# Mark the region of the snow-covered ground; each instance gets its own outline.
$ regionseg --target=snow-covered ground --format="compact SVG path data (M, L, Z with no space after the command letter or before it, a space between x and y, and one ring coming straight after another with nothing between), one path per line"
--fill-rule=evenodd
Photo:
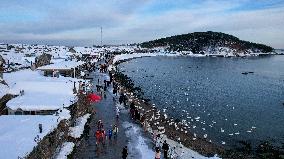
M31 62L34 63L37 56L39 56L44 53L51 54L53 58L67 58L66 54L69 50L69 48L64 46L56 46L40 45L36 45L16 44L0 44L0 54L4 59L6 63L6 68L9 61L10 67L16 69L25 67L29 67L31 64Z
M182 51L178 52L174 51L168 51L168 47L155 47L149 50L156 52L163 52L172 53L176 53L184 55L187 55L195 57L214 56L221 56L226 57L241 56L239 57L248 56L256 56L264 54L273 54L273 52L268 53L264 53L262 52L258 49L248 49L244 51L239 51L239 50L228 47L214 46L207 46L206 48L205 46L202 50L203 53L197 54L193 54L193 52L191 51ZM276 50L275 50L276 52L278 51Z
M171 148L171 152L172 156L178 156L182 159L194 158L195 159L221 159L216 155L213 157L207 157L203 156L197 152L192 150L173 140L169 139L165 136L161 136L163 137L159 140L163 141L166 140L168 144L169 144Z
M142 132L141 128L137 125L127 122L123 122L123 127L127 129L126 134L130 139L128 146L128 148L132 150L134 152L138 151L139 155L138 156L142 159L150 159L154 158L155 154L153 147L150 145L154 146L149 139L147 139L142 136ZM207 157L203 156L197 152L190 149L180 144L175 141L169 139L165 136L163 136L163 138L159 140L162 141L166 140L169 145L170 145L171 149L169 152L170 153L172 157L177 157L181 159L188 159L192 158L197 159L220 159L220 158L216 156L212 157ZM162 145L159 146L162 147Z
M31 66L32 65L30 64L35 62L35 58L45 53L52 55L51 63L56 63L64 61L64 59L68 59L68 58L76 56L81 57L84 55L88 55L101 57L102 54L115 52L134 53L142 49L137 46L115 46L93 47L73 47L61 46L39 45L17 44L8 44L0 43L0 54L4 59L6 63L5 67L6 69L7 70L18 69ZM11 68L7 69L9 61L10 67Z
M17 110L19 107L23 110L54 110L62 108L67 107L72 104L76 101L76 97L73 93L74 82L79 80L66 77L58 77L60 78L52 77L44 77L39 71L25 70L9 73L4 73L4 79L8 84L10 88L8 94L19 95L21 90L24 90L24 94L12 99L7 103L7 107L12 108L10 109ZM78 89L78 81L76 86Z
M69 135L74 138L81 138L79 137L83 134L84 128L84 127L87 121L91 114L85 114L84 116L80 117L77 119L76 120L76 126L72 127L69 128Z
M113 60L113 64L115 64L115 63L120 61L125 60L136 58L145 57L160 56L177 56L181 54L168 54L160 52L157 53L138 53L128 54L124 54L116 55Z
M141 128L134 124L127 122L125 122L121 125L128 130L124 133L126 133L126 136L130 138L129 144L127 146L129 150L133 150L130 152L137 152L140 154L136 154L133 156L138 157L138 156L142 159L153 159L155 155L155 153L151 147L149 146L150 141L147 139L142 137L142 132ZM131 155L132 154L128 155L131 156Z
M275 49L276 54L280 54L284 55L284 49Z
M1 154L0 158L7 159L15 159L19 157L23 157L29 154L33 149L33 147L37 145L37 140L42 138L46 135L54 130L62 119L66 119L70 118L69 111L63 110L58 116L52 115L47 116L29 115L4 115L0 116L0 154ZM42 124L42 133L39 132L39 124Z
M113 64L120 61L129 59L143 57L147 57L156 56L155 54L147 53L137 53L133 54L126 54L116 55L113 60Z

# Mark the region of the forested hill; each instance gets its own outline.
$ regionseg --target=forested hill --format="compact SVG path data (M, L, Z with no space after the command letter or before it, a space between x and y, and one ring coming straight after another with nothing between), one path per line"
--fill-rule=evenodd
M226 51L237 53L265 53L272 52L273 48L269 46L263 44L259 44L241 40L234 36L225 33L208 31L209 32L196 32L187 34L179 35L168 37L146 42L141 43L140 46L144 48L151 48L164 47L168 51L189 51L193 53L204 53L208 52L213 53L220 53L220 49L226 48Z

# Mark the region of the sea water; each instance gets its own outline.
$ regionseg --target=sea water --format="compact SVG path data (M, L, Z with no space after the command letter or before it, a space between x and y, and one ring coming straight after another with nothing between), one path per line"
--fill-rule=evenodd
M258 144L263 141L269 141L277 145L284 141L284 56L251 57L245 58L196 57L171 57L159 56L157 57L146 57L132 60L119 65L119 69L133 80L136 86L140 86L145 94L144 96L149 99L161 110L165 109L165 113L170 116L180 120L185 120L190 127L191 132L202 138L206 136L207 140L230 147L234 146L240 141L244 140L254 144Z

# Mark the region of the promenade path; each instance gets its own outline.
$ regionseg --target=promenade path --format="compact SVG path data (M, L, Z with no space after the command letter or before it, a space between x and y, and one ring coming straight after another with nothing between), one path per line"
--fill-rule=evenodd
M141 153L136 147L130 145L136 145L138 144L136 140L138 136L131 136L130 132L134 129L131 125L135 124L129 117L128 110L123 107L119 107L121 112L118 121L116 118L116 106L118 101L118 97L115 97L110 91L112 86L110 86L103 96L103 99L99 102L94 104L93 106L96 112L90 123L90 127L91 127L88 138L83 137L83 138L76 147L75 152L74 158L79 159L120 159L122 155L122 150L124 146L128 146L128 159L137 159L142 158ZM106 133L110 129L112 125L117 124L118 128L118 135L117 139L106 140L105 145L100 144L99 146L96 146L96 139L94 134L97 129L97 120L102 120ZM90 75L94 77L93 81L94 87L98 82L98 78L102 82L106 74L103 73L95 72ZM139 136L143 135L143 133L140 129ZM137 129L132 131L137 135ZM129 123L130 126L125 126L125 123ZM99 92L96 92L96 88L94 88L94 92L100 94ZM149 140L147 139L148 143L146 144L151 145ZM147 146L150 148L151 150L151 146Z

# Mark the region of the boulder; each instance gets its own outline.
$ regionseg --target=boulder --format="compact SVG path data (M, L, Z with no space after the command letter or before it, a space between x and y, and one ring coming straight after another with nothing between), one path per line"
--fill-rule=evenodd
M39 55L41 56L36 57L35 62L36 67L39 67L50 64L51 59L52 55L44 53L45 54Z
M0 55L0 79L3 78L4 66L5 62L4 58Z
M75 51L74 47L70 47L69 50L69 52L74 53L76 53L76 49Z
M4 64L6 63L3 57L0 55L0 67Z

